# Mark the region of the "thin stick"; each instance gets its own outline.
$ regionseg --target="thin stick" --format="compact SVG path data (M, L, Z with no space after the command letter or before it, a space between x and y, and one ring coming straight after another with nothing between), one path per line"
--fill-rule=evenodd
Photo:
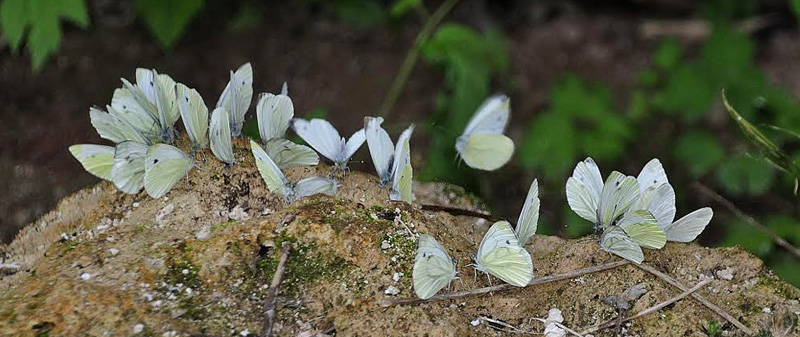
M498 320L483 316L480 316L479 319L483 321L491 323L505 327L507 329L506 332L516 333L527 334L536 334L536 333L531 332L520 329L508 323Z
M491 222L499 221L501 219L488 214L470 210L458 208L443 206L436 205L422 204L421 206L423 211L445 212L455 216L467 216L481 218Z
M434 296L426 300L415 298L407 298L392 300L384 300L379 304L383 307L388 307L396 305L402 305L453 299L469 296L483 294L510 289L515 287L509 284L503 284L464 291L456 292ZM527 286L549 283L577 277L584 275L612 269L629 264L630 262L626 260L622 260L614 262L608 263L601 265L578 269L566 273L548 276L537 279L533 279Z
M735 318L697 293L692 293L691 296L699 302L718 315L725 319L745 333L747 335L752 335L755 333ZM673 286L683 291L687 291L687 287L677 281L669 276L646 264L638 264L636 266L658 277Z
M584 329L580 334L589 334L599 330L607 328L623 322L629 321L637 318L657 311L688 296L712 281L709 278L700 282L690 289L689 289L678 295L658 304L638 312L633 315L620 320L620 317L613 318L601 324Z
M284 273L286 261L287 261L291 247L290 243L283 243L279 262L268 291L264 308L264 322L260 336L263 337L268 337L272 336L272 331L276 314L275 304L280 284Z
M578 337L583 337L583 335L577 332L558 322L548 322L554 324L560 328ZM547 325L548 323L546 319L535 317L530 318L534 320L541 322Z
M421 47L428 40L434 29L458 2L460 0L447 0L430 16L418 34L413 45L408 52L405 59L392 84L392 86L386 96L379 110L378 116L386 118L399 97L417 61Z
M775 233L752 217L746 214L738 208L730 201L724 197L699 182L694 182L693 187L702 193L710 197L720 203L736 216L761 232L772 238L775 243L783 248L796 257L794 258L800 259L800 250Z

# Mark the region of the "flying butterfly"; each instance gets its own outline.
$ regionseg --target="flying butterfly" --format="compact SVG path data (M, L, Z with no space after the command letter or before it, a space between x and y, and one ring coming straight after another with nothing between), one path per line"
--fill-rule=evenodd
M419 298L424 300L430 298L456 278L456 272L454 260L448 254L444 247L429 235L421 234L418 238L418 245L412 275L414 291Z
M510 99L504 95L497 95L488 98L478 109L468 123L462 135L457 139L455 147L459 156L471 167L480 170L493 171L503 166L509 161L514 151L514 142L503 133L508 123L510 112Z

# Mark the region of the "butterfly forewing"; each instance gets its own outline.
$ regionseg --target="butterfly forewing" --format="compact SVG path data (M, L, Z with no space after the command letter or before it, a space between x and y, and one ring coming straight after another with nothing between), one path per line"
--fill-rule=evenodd
M116 148L116 153L114 159L114 163L111 172L112 181L117 189L129 194L134 194L139 192L144 186L145 163L148 148L145 144L129 141L118 144Z
M532 236L537 232L540 203L538 191L538 182L535 178L530 187L527 195L515 229L520 245L524 247Z
M79 161L86 171L99 178L106 180L111 180L111 171L113 163L115 151L115 147L101 145L89 144L77 144L69 147L69 150L74 157Z
M434 295L448 284L452 280L456 278L456 270L452 258L448 255L446 251L435 239L428 235L423 234L419 236L417 250L412 274L414 290L418 297L422 299L428 299Z
M642 263L644 256L640 246L629 237L627 235L620 227L613 226L606 229L601 237L600 245L606 251L624 258L635 263Z

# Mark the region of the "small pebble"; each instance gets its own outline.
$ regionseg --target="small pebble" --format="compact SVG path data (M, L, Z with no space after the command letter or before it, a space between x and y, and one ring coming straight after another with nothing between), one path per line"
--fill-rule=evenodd
M85 273L81 274L81 276L82 280L86 281L90 279L91 279L91 274L87 273Z
M183 275L187 275L189 274L189 270L187 269L182 269L181 272Z
M134 202L133 205L134 208L138 208L140 205L140 203L138 202Z
M142 324L136 324L133 328L133 333L136 334L141 333L144 329L144 325Z
M767 307L764 307L762 311L765 313L769 314L770 312L771 314L771 308Z
M480 319L476 319L472 321L469 323L473 326L476 326L480 324L481 322L481 320Z
M109 251L112 256L116 256L119 252L119 250L115 248L111 248L110 250L109 248Z
M387 295L391 295L392 296L397 295L401 292L400 291L397 287L393 286L390 286L383 292Z
M399 280L403 275L403 273L397 272L393 274L393 280L394 282L398 282Z
M391 244L389 242L385 241L384 240L381 244L381 249L384 250L391 248Z

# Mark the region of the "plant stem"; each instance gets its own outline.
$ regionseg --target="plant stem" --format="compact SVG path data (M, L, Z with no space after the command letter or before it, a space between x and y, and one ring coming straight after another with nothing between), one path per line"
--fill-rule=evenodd
M491 222L499 221L500 219L491 215L475 211L459 208L444 206L426 204L422 204L421 207L423 211L445 212L455 216L467 216L481 218Z
M412 304L424 302L453 299L468 296L477 295L515 288L517 288L509 284L501 284L501 285L479 288L471 290L456 292L447 294L437 295L425 300L417 298L408 298L392 300L384 300L379 304L383 307L388 307L396 305ZM525 287L529 286L559 281L578 277L584 275L607 270L615 268L629 264L630 262L626 260L622 260L614 262L579 269L561 274L548 276L533 280Z
M601 324L584 329L580 334L583 335L589 334L602 329L613 326L616 324L632 320L659 310L688 296L707 284L711 282L711 279L707 279L700 282L690 289L686 290L682 293L665 301L641 311L631 316L625 318L620 321L619 318L614 318Z
M276 314L275 304L277 297L280 284L284 273L286 261L287 261L292 244L284 243L281 252L279 262L268 291L264 307L264 322L260 336L263 337L271 337Z
M767 227L758 222L756 219L746 214L738 208L730 201L724 197L699 182L694 182L693 185L695 189L715 200L721 204L737 217L744 221L756 229L770 237L777 245L785 249L797 259L800 259L800 249L794 246L777 234L772 231Z
M446 0L428 19L418 34L413 45L408 52L404 61L393 82L391 87L384 100L379 110L378 115L385 118L387 117L400 95L415 65L419 55L420 49L424 43L428 40L434 29L458 2L460 0Z

